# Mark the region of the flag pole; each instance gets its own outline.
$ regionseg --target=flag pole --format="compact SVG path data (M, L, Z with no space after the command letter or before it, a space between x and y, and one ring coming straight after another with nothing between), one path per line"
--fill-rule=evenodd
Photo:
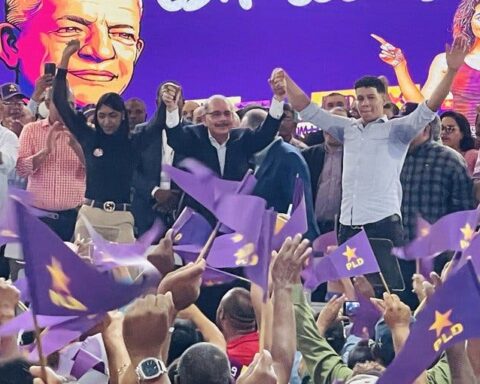
M207 241L201 251L196 261L197 262L198 262L203 259L205 259L216 237L221 226L220 220L219 222L218 220ZM250 169L248 169L244 177L244 181L250 175L254 172ZM243 186L243 181L242 181L235 192L235 194L241 193L240 192Z
M385 289L388 294L392 294L391 293L384 277L383 273L380 270L379 273L382 283L383 284Z
M48 382L47 378L46 363L47 365L46 359L43 353L43 348L41 338L41 331L38 323L37 316L37 315L34 309L34 306L32 306L32 310L33 320L35 331L38 351L39 357L39 361L41 369L41 377L45 384L46 383Z
M420 260L418 259L416 259L416 274L420 274L421 273Z

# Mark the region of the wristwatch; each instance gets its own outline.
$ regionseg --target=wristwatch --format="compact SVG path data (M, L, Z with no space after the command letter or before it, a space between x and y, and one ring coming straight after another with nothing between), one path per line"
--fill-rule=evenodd
M155 379L166 373L167 373L167 368L163 361L157 358L146 358L141 361L138 365L135 370L139 383L147 382L147 381Z

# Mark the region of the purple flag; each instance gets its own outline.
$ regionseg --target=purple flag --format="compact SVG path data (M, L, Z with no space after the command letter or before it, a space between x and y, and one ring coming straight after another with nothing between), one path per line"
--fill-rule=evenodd
M275 250L279 250L287 237L293 237L299 233L303 235L308 229L306 206L304 192L304 187L303 180L297 177L295 183L294 193L292 199L294 209L290 217L274 236L272 240L272 248Z
M0 327L0 336L6 336L13 335L17 333L22 330L25 331L31 331L35 330L33 315L31 311L26 311L15 317L11 320ZM40 315L36 317L40 328L44 328L57 325L78 318L75 316L44 316Z
M247 194L251 192L255 186L256 180L249 172L241 182L232 181L220 179L214 172L197 161L190 159L181 162L181 166L189 171L184 171L169 165L164 165L163 169L180 188L210 211L213 213L216 201L222 196L226 194L231 194L238 193Z
M360 306L352 317L353 325L350 333L358 337L363 337L364 333L363 331L366 327L368 333L368 337L371 338L375 335L375 326L378 321L382 315L375 305L367 298L361 294L357 289L356 291L357 300L360 304Z
M474 237L470 244L468 248L463 251L457 263L454 268L456 270L460 268L467 263L468 259L471 259L474 268L478 275L480 275L480 233L477 233Z
M479 218L479 210L472 210L457 212L447 215L439 219L435 224L428 226L424 220L420 220L418 232L420 236L404 247L396 248L392 250L393 254L402 259L411 260L428 257L433 257L438 254L447 250L462 251L468 248L473 237Z
M202 285L208 287L225 284L233 281L239 278L232 274L222 270L216 269L207 265L207 266L202 276Z
M203 247L212 232L212 228L205 218L187 206L179 216L172 227L173 233L173 241L174 245L199 245Z
M86 263L73 252L42 222L28 213L25 207L16 202L17 215L25 261L25 271L30 290L32 306L36 314L56 316L79 316L99 313L118 308L128 303L140 295L152 286L158 283L158 272L153 266L143 275L140 284L123 284L116 281L110 274L97 271L93 266Z
M164 226L160 221L156 221L152 227L134 243L116 243L105 240L101 235L97 233L89 221L85 217L83 220L88 231L93 245L92 260L99 270L104 271L110 270L116 267L123 266L129 266L148 267L148 262L146 258L146 253L152 242L155 239L164 231Z
M221 235L215 239L209 252L207 258L207 263L214 268L230 268L254 266L258 264L259 260L257 253L258 244L251 241L252 236L248 237L238 233L233 233L231 234Z
M380 269L364 229L356 235L348 240L329 255L318 259L318 262L314 263L313 280L310 280L309 284L317 286L324 282L332 280L338 280L344 278L357 276L372 273L379 272Z
M261 230L257 248L258 263L250 267L244 269L245 274L248 279L262 288L264 295L262 300L266 301L268 297L268 290L269 268L271 260L272 249L272 238L275 226L276 214L273 210L268 210L263 214Z
M445 283L437 289L433 296L429 299L425 308L420 312L411 328L410 334L403 348L390 365L379 380L377 384L397 384L412 383L423 371L429 367L444 350L464 340L480 336L480 311L476 310L480 307L480 287L471 263L468 263L457 272L449 277Z
M303 286L307 289L312 290L312 291L316 289L320 283L318 283L315 271L321 259L320 258L316 258L311 255L308 260L307 265L302 272L301 275L304 281Z
M338 244L337 235L335 231L332 231L321 235L314 240L312 244L312 249L315 254L324 254L327 250L328 247L333 246L337 246Z
M41 333L42 347L42 353L46 356L61 349L76 339L102 321L105 315L103 314L97 314L99 315L94 315L78 317L74 319L64 323L47 328ZM29 359L34 360L38 360L38 352L37 345L35 344L29 355Z

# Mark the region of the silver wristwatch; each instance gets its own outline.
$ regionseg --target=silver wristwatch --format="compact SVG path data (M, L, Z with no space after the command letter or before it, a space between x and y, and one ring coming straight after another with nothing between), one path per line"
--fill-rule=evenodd
M139 383L141 383L158 378L167 372L166 366L163 361L157 358L146 358L141 361L138 365L135 370Z

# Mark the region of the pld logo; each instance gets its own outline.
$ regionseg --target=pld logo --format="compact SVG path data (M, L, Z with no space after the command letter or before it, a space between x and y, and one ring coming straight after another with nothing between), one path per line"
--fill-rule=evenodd
M364 259L356 255L356 248L350 248L347 244L346 251L342 254L347 257L346 269L350 271L352 269L358 268L364 264Z
M435 310L435 321L429 329L431 331L436 331L436 339L433 345L434 350L437 352L441 349L442 346L450 341L455 337L463 333L464 329L462 323L453 323L450 319L453 310L449 310L443 314L440 312Z

